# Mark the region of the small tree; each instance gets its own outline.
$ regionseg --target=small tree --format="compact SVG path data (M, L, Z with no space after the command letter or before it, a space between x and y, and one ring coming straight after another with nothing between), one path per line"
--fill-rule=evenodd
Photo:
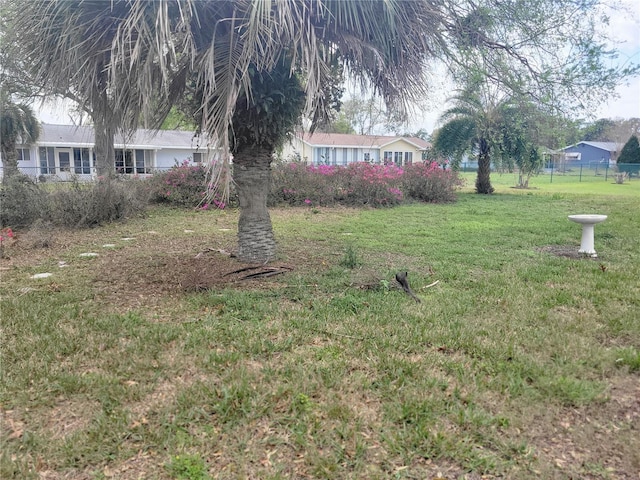
M14 103L10 97L11 96L0 93L2 97L0 104L0 142L2 157L2 162L4 169L4 178L6 179L19 173L16 145L20 142L22 144L30 144L36 141L39 135L39 123L33 111L29 105L22 103Z
M640 172L640 144L637 137L633 134L623 147L617 162L618 171L622 173L627 173L628 175L637 174Z

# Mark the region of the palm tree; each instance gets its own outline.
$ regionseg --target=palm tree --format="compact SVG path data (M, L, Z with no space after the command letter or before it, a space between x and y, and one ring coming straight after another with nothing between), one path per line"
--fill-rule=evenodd
M138 87L137 82L112 83L112 76L121 75L112 59L114 42L125 41L118 35L128 16L135 13L125 1L106 2L99 0L52 2L48 0L27 0L23 3L15 2L3 5L13 37L17 39L13 48L25 68L22 75L42 93L69 98L77 103L80 109L88 114L93 122L95 134L95 165L98 176L108 178L114 174L114 137L117 132L124 132L136 129L138 113L128 105L119 104L120 99L133 96L130 91ZM130 79L135 72L126 74Z
M254 84L270 77L282 65L289 65L289 75L298 77L306 99L305 110L311 119L326 106L322 93L336 61L351 75L385 99L389 112L402 111L407 104L423 98L428 84L422 74L436 57L464 69L470 59L482 54L488 75L495 79L507 72L512 88L539 89L578 85L592 94L605 90L617 76L597 61L607 53L592 46L588 28L577 28L572 0L544 1L538 6L489 6L477 22L475 2L433 2L426 0L116 0L53 1L49 0L15 0L6 3L17 40L43 88L53 92L66 87L93 111L96 130L118 128L132 129L140 119L160 121L184 93L187 81L193 78L201 100L196 116L200 119L200 129L222 156L211 176L217 186L227 190L230 153L237 147L234 178L240 189L241 208L252 212L240 219L240 245L253 245L241 250L241 258L249 260L269 260L276 248L268 233L255 245L244 236L262 236L270 224L266 207L262 204L268 184L270 149L282 139L274 136L274 141L255 145L243 160L241 142L255 139L233 135L234 116L247 105L256 110L255 125L265 130L272 126L257 119L271 107L275 97L253 97ZM526 56L561 50L573 51L571 59L589 66L588 82L577 83L558 77L584 71L541 61L528 62ZM249 188L243 188L241 169L260 172ZM581 56L570 49L551 48L573 42L591 55ZM554 72L537 71L533 65L552 65ZM256 228L244 228L246 222L256 222ZM287 132L280 124L274 135ZM547 35L551 24L557 35ZM578 18L592 18L585 11ZM559 94L548 98L566 98ZM479 190L491 190L488 184Z
M12 176L19 173L16 147L19 141L22 144L29 144L35 142L38 138L40 130L39 127L39 122L30 106L24 103L14 103L9 95L3 92L1 95L0 116L0 143L4 175L3 180L5 181Z
M501 146L501 130L503 126L503 116L504 108L507 103L503 96L486 85L479 85L474 82L451 99L455 102L455 106L445 111L440 119L446 122L439 130L434 140L434 149L443 155L454 158L454 162L459 162L464 154L477 154L478 167L475 185L477 194L490 194L494 191L490 179L492 154L500 155Z
M177 0L156 1L136 0L53 2L45 0L16 1L20 13L16 20L25 52L43 84L54 85L63 77L82 99L91 101L102 118L117 118L130 129L138 118L159 119L180 99L189 78L194 78L201 100L197 114L202 132L223 155L212 175L220 189L228 185L229 157L234 154L233 178L238 188L242 213L239 222L239 255L242 260L265 261L275 256L275 242L266 205L270 164L273 152L299 120L303 105L312 118L325 107L322 92L336 59L353 75L382 95L391 109L398 110L424 93L423 71L439 50L442 39L444 16L425 2L304 0L296 1L221 0L211 1Z

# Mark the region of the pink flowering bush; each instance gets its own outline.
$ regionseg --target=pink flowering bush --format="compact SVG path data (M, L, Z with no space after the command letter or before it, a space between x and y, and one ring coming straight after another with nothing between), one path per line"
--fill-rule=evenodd
M406 167L402 179L402 188L406 195L416 200L432 203L439 203L454 202L456 199L455 191L464 184L464 180L460 178L456 172L449 169L445 169L436 162L419 162Z
M294 206L307 205L326 206L335 204L333 179L332 179L334 167L326 166L320 168L306 165L299 162L272 165L272 170L270 192L268 201L271 206L280 205L289 205Z
M400 188L403 169L394 165L378 165L362 162L349 164L345 167L340 167L334 175L338 179L340 195L339 202L344 204L356 206L363 205L378 207L395 205L401 203L404 196Z
M342 166L320 165L310 167L298 162L273 166L270 205L303 205L326 206L338 204L349 206L365 206L382 207L396 205L413 199L430 202L447 202L455 200L455 191L462 183L455 172L444 170L436 163L417 163L409 166L383 165L361 162Z
M216 208L225 208L227 204L218 197L210 198L208 186L207 168L201 165L194 166L190 165L185 161L180 165L176 165L169 170L155 175L151 178L152 188L152 201L160 203L167 203L174 206L198 208L204 210Z

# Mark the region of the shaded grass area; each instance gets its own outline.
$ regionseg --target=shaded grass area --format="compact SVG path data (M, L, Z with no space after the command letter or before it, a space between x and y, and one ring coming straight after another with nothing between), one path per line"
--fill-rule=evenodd
M455 205L414 205L382 210L320 209L281 209L271 212L283 261L295 270L264 281L218 283L202 292L184 291L182 275L207 275L221 277L239 265L216 252L204 255L198 270L192 270L194 257L210 249L230 250L234 243L236 213L154 209L148 218L85 232L58 235L50 250L29 250L17 242L2 265L2 478L475 478L485 475L509 478L632 478L640 469L640 363L640 247L637 242L639 197L525 194L482 196L463 194ZM565 217L576 212L607 214L609 219L596 227L597 260L556 256L542 247L579 248L580 229ZM408 270L411 286L422 299L419 305L392 284L395 272ZM34 282L30 274L51 271L54 276ZM98 251L99 257L79 258L85 251Z

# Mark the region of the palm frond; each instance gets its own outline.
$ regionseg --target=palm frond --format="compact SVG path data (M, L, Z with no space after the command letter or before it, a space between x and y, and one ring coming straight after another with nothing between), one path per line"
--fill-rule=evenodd
M451 157L457 161L459 161L465 153L471 152L477 145L478 138L477 125L471 117L460 117L449 121L442 126L438 132L434 140L434 146L435 150L447 157Z

